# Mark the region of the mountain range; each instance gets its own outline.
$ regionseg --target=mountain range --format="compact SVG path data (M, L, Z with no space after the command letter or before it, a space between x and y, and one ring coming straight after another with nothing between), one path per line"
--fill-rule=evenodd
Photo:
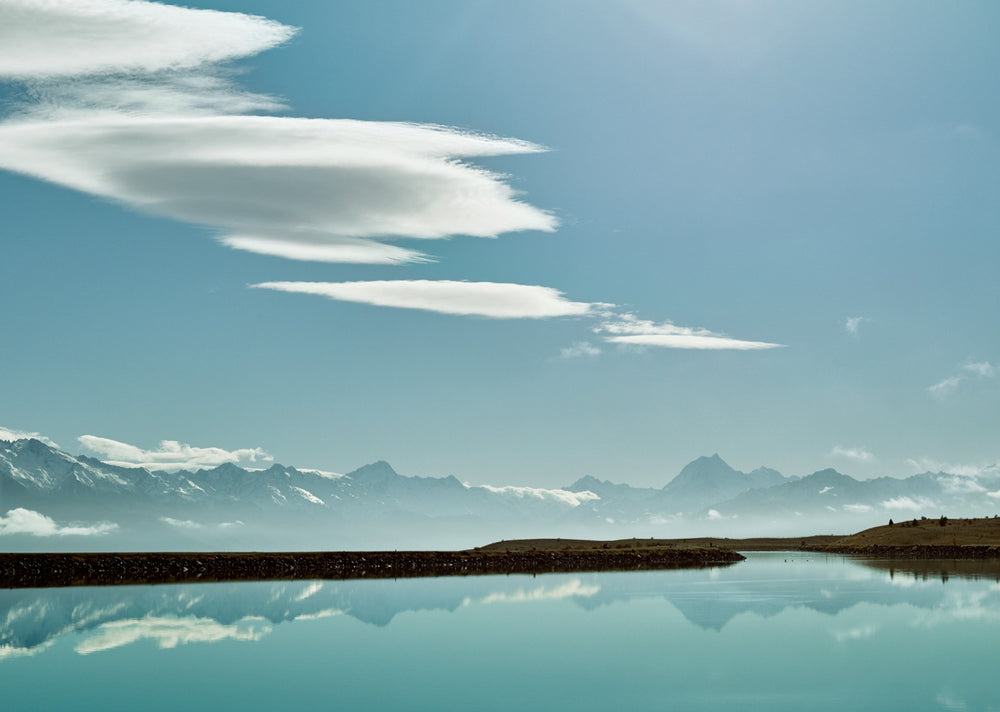
M636 487L585 476L562 489L467 485L455 477L414 477L399 475L386 461L373 462L343 476L275 464L266 469L250 470L231 464L194 471L163 472L123 467L64 452L36 439L0 441L0 548L34 549L251 548L462 548L498 538L560 535L570 537L738 535L846 533L893 518L907 519L919 516L984 516L1000 510L1000 468L993 466L973 477L929 472L908 477L858 480L829 468L799 478L762 467L745 474L729 466L718 454L693 460L661 488Z

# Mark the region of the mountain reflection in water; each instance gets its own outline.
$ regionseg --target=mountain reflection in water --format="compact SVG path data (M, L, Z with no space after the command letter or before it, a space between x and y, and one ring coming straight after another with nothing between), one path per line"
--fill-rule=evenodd
M455 612L458 608L563 599L588 611L633 599L662 599L702 629L720 631L737 616L750 613L767 618L790 608L803 608L831 616L863 603L888 605L902 603L938 613L948 608L948 587L940 585L953 577L1000 579L1000 562L855 561L841 557L774 553L750 555L749 561L727 568L634 573L345 581L277 582L0 590L0 659L38 654L66 635L75 634L74 651L84 655L151 639L161 648L229 640L254 642L271 633L274 627L294 620L305 626L308 621L343 615L377 626L386 626L402 613L429 611ZM1000 618L1000 588L994 586L977 598L978 610Z

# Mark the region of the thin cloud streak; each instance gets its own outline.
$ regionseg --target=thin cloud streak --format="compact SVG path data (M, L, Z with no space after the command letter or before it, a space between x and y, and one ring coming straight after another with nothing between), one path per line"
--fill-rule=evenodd
M955 393L963 383L973 376L980 380L993 378L997 371L989 361L982 362L971 362L963 365L959 373L944 379L928 387L927 391L937 398L944 399Z
M546 287L503 283L413 280L329 283L301 282L273 282L250 285L254 288L317 295L332 299L388 307L415 309L453 315L476 316L499 319L529 318L533 319L584 315L590 312L592 304L568 301L558 290Z
M604 319L593 331L603 337L606 342L629 346L709 350L759 350L781 348L783 344L736 339L701 328L684 327L668 322L658 323L638 318L632 313L617 313L606 310L603 315Z
M569 301L560 291L548 287L504 283L418 280L390 280L362 282L268 282L248 285L253 288L323 296L331 299L387 307L414 309L453 315L506 319L525 318L537 319L572 316L594 316L602 321L592 330L606 342L629 346L652 346L687 349L750 350L780 348L780 344L735 339L698 328L680 327L669 322L659 323L638 319L634 315L615 313L613 304ZM588 343L585 348L579 343L561 351L561 358L598 354L600 349Z

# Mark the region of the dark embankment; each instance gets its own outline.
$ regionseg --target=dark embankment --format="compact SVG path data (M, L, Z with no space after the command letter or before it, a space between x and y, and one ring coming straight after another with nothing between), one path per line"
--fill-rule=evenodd
M531 539L502 541L477 549L477 551L501 551L518 552L538 550L555 551L571 551L585 549L629 550L636 549L640 550L652 548L697 549L717 549L741 551L777 551L804 550L810 547L818 547L841 540L844 535L818 535L806 537L778 538L774 537L737 539L704 537L683 539L640 539L634 538L603 542L571 539Z
M594 542L592 549L509 551L489 547L468 551L446 552L315 552L243 553L0 554L0 588L16 588L91 585L111 585L259 580L345 579L555 573L652 570L720 565L742 560L742 556L732 551L716 548L649 547L625 549L603 549L600 542Z
M937 560L948 559L991 559L1000 558L1000 519L994 518L966 519L952 519L943 517L935 519L914 519L872 528L822 545L806 545L807 550L863 556L869 558Z

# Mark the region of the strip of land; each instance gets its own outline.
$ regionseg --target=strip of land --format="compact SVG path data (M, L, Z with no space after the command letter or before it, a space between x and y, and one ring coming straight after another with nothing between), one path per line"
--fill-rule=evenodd
M603 542L592 542L593 547L570 550L544 549L509 551L487 547L468 551L358 552L75 553L0 554L0 588L24 588L97 585L122 585L229 581L392 578L505 574L567 573L609 571L633 571L704 567L731 564L745 558L736 552L719 548L686 548L649 546L621 548L602 548Z
M806 550L845 554L873 558L924 559L989 559L1000 558L1000 518L955 519L942 517L933 519L923 518L897 522L869 529L823 544L804 546Z
M829 535L783 538L747 538L629 539L610 541L567 539L532 539L503 541L465 551L353 552L65 553L0 554L0 588L13 588L269 580L347 579L658 570L726 565L744 559L737 551L805 551L854 555L868 559L941 561L1000 559L1000 519L940 519L916 519L873 528L849 536Z

